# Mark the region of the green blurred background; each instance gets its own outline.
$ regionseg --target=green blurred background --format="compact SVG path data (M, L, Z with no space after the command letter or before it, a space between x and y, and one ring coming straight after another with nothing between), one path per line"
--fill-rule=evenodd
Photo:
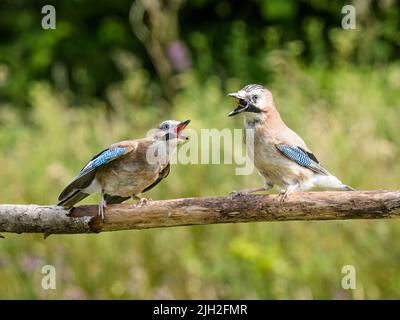
M111 143L124 139L141 137L164 119L192 119L191 128L241 128L241 119L226 117L235 104L225 95L249 83L263 83L274 93L277 106L287 124L300 134L324 165L346 183L358 189L398 189L400 178L400 33L399 1L353 1L357 15L357 30L341 29L343 1L287 0L234 2L205 0L180 1L84 0L1 0L0 8L0 203L55 204L58 194L90 157ZM0 298L113 299L150 298L307 299L400 299L400 221L361 221L289 222L183 227L86 235L53 236L4 234L7 239L0 239ZM235 176L235 165L176 165L172 167L171 175L149 194L154 200L195 196L222 195L244 187L259 186L262 182L258 175ZM357 272L357 290L341 290L342 265L353 264ZM41 9L44 4L54 4L57 12L57 30L43 30ZM41 268L47 264L55 265L57 272L57 290L43 290ZM92 196L84 203L97 203L98 197Z

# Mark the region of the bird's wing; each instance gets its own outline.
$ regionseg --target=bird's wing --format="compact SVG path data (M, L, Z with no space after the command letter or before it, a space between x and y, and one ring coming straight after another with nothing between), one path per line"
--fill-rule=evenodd
M62 199L63 200L58 203L58 206L62 206L66 208L70 208L74 206L77 202L79 202L88 196L90 195L79 190L77 190L74 191Z
M122 147L122 146L111 147L102 151L98 154L93 157L82 169L79 173L74 179L61 193L58 199L60 201L62 201L70 196L72 192L88 187L92 182L98 169L103 166L125 155L133 150L133 147L127 146Z
M286 157L291 160L295 162L299 165L309 169L317 173L325 175L330 175L328 171L320 165L316 157L311 152L307 151L300 147L296 146L292 146L285 144L276 144L276 148Z
M80 172L78 175L78 177L85 175L90 172L99 168L104 165L109 163L114 160L126 154L131 151L128 147L113 147L115 148L111 148L104 150L100 153L91 159Z
M168 163L166 167L162 170L161 170L157 179L157 180L143 190L142 193L146 192L152 189L153 188L165 178L169 175L170 171L170 163Z

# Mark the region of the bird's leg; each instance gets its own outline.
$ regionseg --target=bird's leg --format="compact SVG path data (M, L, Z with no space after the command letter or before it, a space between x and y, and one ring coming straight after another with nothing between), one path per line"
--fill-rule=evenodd
M296 191L299 186L298 184L292 184L294 185L289 185L286 189L281 191L279 194L279 201L280 205L283 205L284 201L286 200L290 193Z
M260 191L265 191L270 190L273 186L269 184L267 184L261 187L244 189L239 191L234 191L230 193L230 195L235 196L239 196L246 195Z
M150 198L140 197L136 195L132 195L132 199L136 200L140 200L139 201L136 205L140 207L147 204L149 202L153 200Z
M102 190L101 193L100 199L98 212L98 216L104 221L106 204L106 201L104 197L104 190Z

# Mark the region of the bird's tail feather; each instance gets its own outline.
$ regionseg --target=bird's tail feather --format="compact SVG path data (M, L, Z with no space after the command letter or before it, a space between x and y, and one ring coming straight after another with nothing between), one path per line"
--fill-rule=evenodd
M77 190L69 196L58 203L58 206L62 206L66 208L71 208L75 204L88 196L89 194L81 192L80 190Z
M64 189L61 193L58 198L58 200L62 202L66 199L68 199L71 195L76 193L76 190L81 189L83 189L89 186L93 181L95 177L96 171L92 171L88 173L81 176L79 175L66 187Z
M355 191L357 190L351 187L352 186L344 185L343 183L343 189L341 190L348 191Z
M314 178L313 182L315 187L317 187L325 189L329 189L347 191L354 191L356 190L349 186L342 183L339 179L332 175L327 175L329 176L323 175L315 175Z

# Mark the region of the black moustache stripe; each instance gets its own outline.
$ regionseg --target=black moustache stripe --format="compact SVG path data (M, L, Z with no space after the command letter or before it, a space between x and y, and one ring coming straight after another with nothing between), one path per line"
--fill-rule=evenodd
M245 112L261 113L261 110L254 105L250 103L248 107L246 108Z

